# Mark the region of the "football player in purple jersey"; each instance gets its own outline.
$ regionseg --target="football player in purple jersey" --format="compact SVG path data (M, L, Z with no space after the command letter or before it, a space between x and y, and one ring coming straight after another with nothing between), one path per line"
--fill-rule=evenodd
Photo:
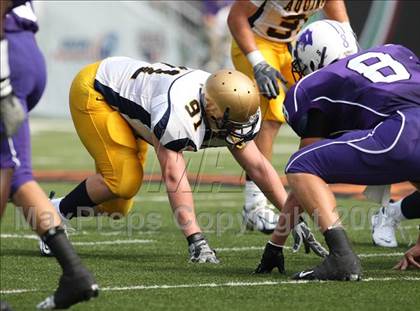
M98 287L92 275L82 263L69 241L62 227L61 220L51 203L32 175L30 135L29 128L28 113L38 102L44 90L46 79L46 71L44 59L37 45L34 35L38 29L37 20L30 1L10 1L11 6L7 7L2 1L1 23L4 23L4 36L1 41L1 108L1 151L0 156L1 178L2 190L2 196L0 209L2 213L9 198L17 206L21 207L24 214L33 228L54 253L57 260L63 271L58 287L54 294L38 305L39 309L67 308L74 304L84 300L88 300L98 294ZM23 112L23 119L15 115Z
M288 123L301 139L300 150L291 156L285 170L292 191L288 198L277 228L266 248L258 270L267 271L281 256L276 255L284 244L296 217L292 212L295 207L299 206L313 216L319 226L329 248L329 255L317 266L294 275L295 280L360 280L362 273L360 261L352 249L336 210L336 202L328 183L346 183L366 185L386 185L399 182L409 181L420 190L420 61L409 49L398 45L384 45L349 56L347 38L334 21L323 20L310 24L299 34L294 54L294 71L301 80L287 93L284 110Z

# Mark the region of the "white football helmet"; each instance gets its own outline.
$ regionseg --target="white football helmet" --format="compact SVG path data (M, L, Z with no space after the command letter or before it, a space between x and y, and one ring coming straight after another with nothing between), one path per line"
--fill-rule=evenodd
M293 57L292 68L294 76L297 74L299 79L304 76L338 60L358 52L359 48L356 38L350 27L345 27L342 23L332 20L320 20L310 24L301 30L298 34L295 47L293 51Z

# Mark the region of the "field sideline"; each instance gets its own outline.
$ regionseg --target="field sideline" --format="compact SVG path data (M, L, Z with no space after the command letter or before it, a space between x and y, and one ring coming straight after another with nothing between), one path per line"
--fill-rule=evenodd
M371 243L369 217L379 206L369 202L341 196L338 201L338 206L355 249L361 258L364 271L363 282L345 283L329 282L299 283L289 280L293 273L319 263L319 258L312 254L292 253L290 249L285 249L286 265L286 276L275 272L270 275L253 275L268 237L260 233L245 231L241 223L242 188L234 186L213 186L203 185L195 189L195 201L199 221L212 247L216 249L221 261L221 265L198 265L188 263L187 243L174 223L164 190L158 183L145 184L135 199L135 207L128 217L117 220L106 218L71 220L70 237L86 265L93 271L102 290L99 298L88 303L75 306L72 310L166 310L170 309L193 310L300 310L304 309L319 310L331 309L338 310L393 310L398 309L417 310L420 303L420 272L416 271L396 272L392 267L418 235L417 221L407 221L398 230L399 247L394 249L375 248ZM39 257L36 238L10 205L1 224L1 240L0 295L2 300L8 301L15 310L34 310L35 305L54 290L60 270L54 259ZM63 169L68 170L84 171L92 169L92 162L71 129L50 131L46 129L35 129L33 142L34 168L40 171ZM208 166L203 168L204 173L225 173L240 176L241 170L228 155L211 152L208 159ZM55 190L58 196L65 194L75 186L75 182L42 182L45 191ZM286 152L275 155L275 165L281 172L288 155ZM200 155L189 156L191 172L198 172ZM153 165L153 157L150 152L147 174L158 173ZM296 139L289 134L282 138L289 145L296 144ZM282 148L278 143L277 150Z

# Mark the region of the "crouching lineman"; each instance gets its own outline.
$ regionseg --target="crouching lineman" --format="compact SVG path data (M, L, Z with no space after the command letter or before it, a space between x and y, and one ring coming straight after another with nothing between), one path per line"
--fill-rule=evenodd
M53 296L49 297L38 305L39 309L65 308L98 295L98 287L92 275L82 263L64 232L61 219L41 188L32 176L30 135L28 112L36 106L44 90L46 79L46 70L43 56L35 40L35 34L39 28L30 1L20 1L11 1L10 9L7 2L2 2L0 8L1 23L4 19L4 30L5 37L3 39L3 27L1 27L1 63L0 104L1 108L0 141L1 145L0 158L0 182L1 188L0 219L6 207L9 198L15 205L20 207L28 222L45 243L54 253L57 260L63 271L59 281L58 287Z
M360 261L352 249L336 211L336 201L327 183L346 183L368 185L383 185L406 181L411 181L419 190L420 186L420 90L420 61L410 50L398 45L387 45L374 48L347 57L347 40L339 25L331 21L321 21L311 24L300 32L294 54L294 69L302 78L287 94L285 102L285 113L289 124L301 138L301 149L291 157L285 169L292 192L289 196L278 224L279 231L273 234L271 242L267 246L257 272L266 271L283 260L281 249L289 233L289 228L285 225L287 218L294 224L293 206L299 205L315 218L326 240L330 253L320 265L294 275L295 280L360 280L362 273Z
M221 70L211 75L207 72L161 63L151 64L124 57L112 57L86 67L75 77L70 90L70 109L76 130L81 140L95 161L97 173L89 177L63 198L53 201L63 218L79 217L77 207L91 207L98 213L127 215L133 205L133 198L138 191L142 183L147 144L153 145L158 158L171 207L188 242L191 262L220 262L203 235L196 220L192 192L187 178L183 150L196 151L209 147L227 146L238 162L264 191L273 204L279 208L283 206L287 195L276 172L271 165L260 153L252 140L259 131L260 124L259 93L253 82L242 73L232 70Z

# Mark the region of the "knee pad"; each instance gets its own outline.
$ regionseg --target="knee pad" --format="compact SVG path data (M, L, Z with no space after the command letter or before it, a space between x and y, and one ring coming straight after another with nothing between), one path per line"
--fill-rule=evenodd
M143 177L143 170L137 158L127 158L118 162L118 168L111 172L111 176L107 176L107 174L104 174L104 179L106 184L112 193L119 198L127 200L135 196L139 189L141 185Z
M117 199L111 200L101 204L97 207L97 211L100 213L106 213L107 215L115 218L119 218L121 216L127 216L128 214L131 210L134 202L134 198L128 200L122 199Z

